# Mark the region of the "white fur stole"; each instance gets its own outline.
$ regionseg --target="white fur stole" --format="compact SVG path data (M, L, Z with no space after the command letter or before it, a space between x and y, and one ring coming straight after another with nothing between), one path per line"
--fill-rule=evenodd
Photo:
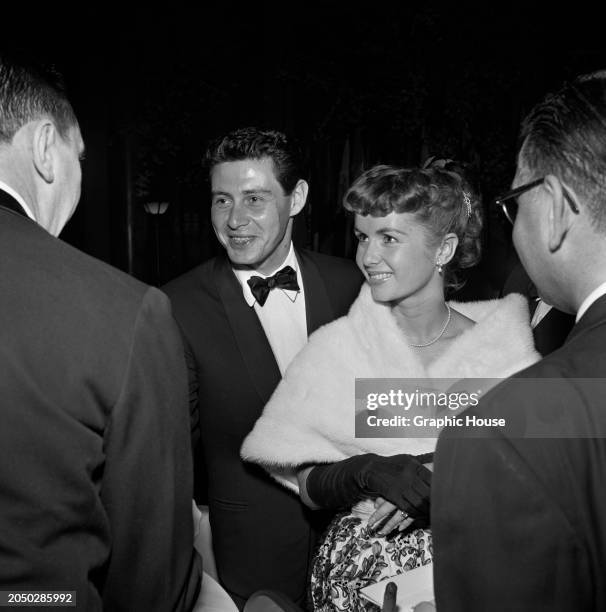
M347 315L324 326L311 335L307 344L293 360L241 449L242 458L262 465L278 480L290 489L298 490L294 469L303 464L333 462L358 454L370 452L386 455L404 453L417 454L434 451L436 438L355 438L355 378L505 378L537 361L541 356L535 351L526 300L520 295L512 294L500 300L449 304L455 309L476 322L474 326L460 335L428 368L424 367L406 341L388 305L376 303L372 298L369 286L365 284Z

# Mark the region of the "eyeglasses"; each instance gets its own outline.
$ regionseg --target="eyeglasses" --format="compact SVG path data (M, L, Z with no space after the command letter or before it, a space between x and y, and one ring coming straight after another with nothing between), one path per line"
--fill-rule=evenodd
M509 191L504 194L499 196L494 200L495 204L500 205L506 217L512 225L515 224L517 214L518 206L517 198L522 194L538 186L543 183L544 177L532 181ZM568 193L565 187L563 187L564 192L564 196L574 214L579 214L579 210L573 199Z

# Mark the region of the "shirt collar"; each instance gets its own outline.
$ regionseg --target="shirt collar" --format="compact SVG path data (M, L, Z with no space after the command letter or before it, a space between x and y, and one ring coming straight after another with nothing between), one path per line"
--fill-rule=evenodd
M606 281L594 289L583 301L578 309L575 322L579 321L583 315L595 301L602 296L606 294Z
M297 274L298 279L299 277L298 262L294 250L293 244L291 241L288 255L284 261L274 270L268 274L263 274L255 270L245 269L232 269L243 290L243 294L247 304L252 307L255 303L256 299L252 293L250 287L247 282L252 276L259 276L263 278L267 278L279 270L286 266L291 266ZM282 289L293 303L296 299L299 291L287 290Z
M19 194L13 189L8 185L2 181L0 181L0 189L4 191L14 198L19 204L23 209L27 215L31 220L36 221L32 211L20 194Z

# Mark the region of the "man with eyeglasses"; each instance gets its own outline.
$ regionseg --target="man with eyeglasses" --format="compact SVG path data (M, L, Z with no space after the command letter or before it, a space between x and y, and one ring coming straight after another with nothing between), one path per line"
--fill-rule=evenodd
M513 189L496 201L514 225L513 240L520 259L543 300L562 311L576 315L576 323L563 346L540 361L494 388L468 415L504 419L505 426L497 428L447 428L441 434L436 453L432 495L436 602L440 612L457 611L606 610L606 324L606 71L579 77L537 105L524 121Z

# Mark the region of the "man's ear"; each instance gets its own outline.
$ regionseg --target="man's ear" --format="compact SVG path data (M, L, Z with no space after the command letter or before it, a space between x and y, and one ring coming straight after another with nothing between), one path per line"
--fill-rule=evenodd
M547 175L544 180L544 188L548 196L548 214L547 220L548 242L548 247L551 252L555 252L561 247L570 228L574 220L574 214L570 206L566 200L565 190L559 178L553 175ZM569 196L576 199L576 195L569 189Z
M300 179L297 183L292 192L290 196L291 200L291 204L290 215L292 217L296 216L303 208L306 202L309 186L308 188L308 183L304 180Z
M54 181L55 168L54 167L54 150L58 137L55 125L50 121L44 120L38 122L33 131L32 153L34 166L37 172L45 182L50 183Z
M447 233L444 237L437 253L436 263L444 265L451 261L455 254L458 244L458 236L454 233Z

